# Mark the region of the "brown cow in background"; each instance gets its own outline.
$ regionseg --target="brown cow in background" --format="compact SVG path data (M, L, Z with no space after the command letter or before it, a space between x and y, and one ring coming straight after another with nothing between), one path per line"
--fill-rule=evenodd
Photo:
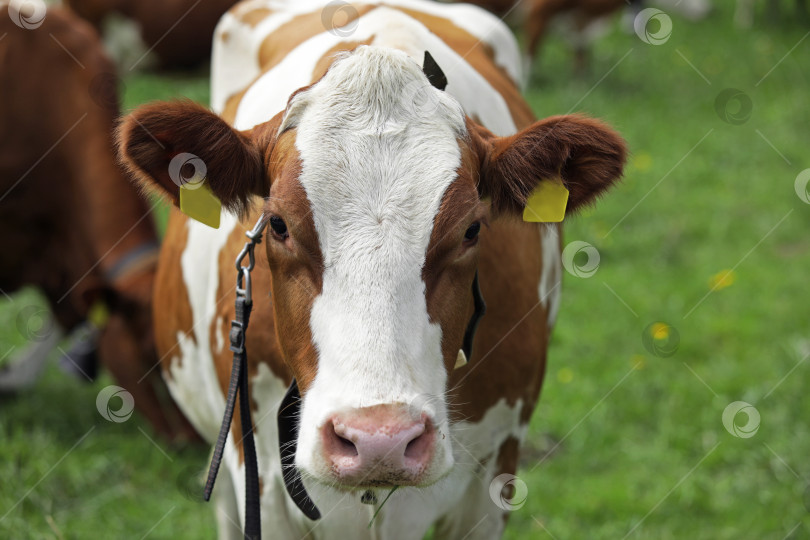
M576 71L582 71L586 66L589 40L588 35L589 30L598 21L632 4L629 0L532 0L526 20L525 27L527 39L526 50L530 61L534 59L540 44L547 32L549 23L553 20L565 16L569 17L570 32L573 43L575 58L575 67Z
M68 6L99 29L107 16L116 13L134 21L140 28L140 34L146 45L154 51L164 68L189 68L209 60L215 27L222 16L237 0L64 0Z
M588 47L593 38L591 35L598 22L623 8L628 8L634 12L641 10L642 0L463 0L470 3L477 5L509 21L515 26L522 26L525 36L525 46L527 67L531 67L538 48L548 32L550 23L556 20L566 19L567 27L565 34L573 44L575 59L575 71L582 72L587 64Z
M10 13L7 5L0 4L0 207L0 287L6 294L29 284L41 289L60 328L68 333L86 324L91 308L108 313L104 326L96 330L99 360L133 396L135 404L159 433L174 439L196 439L196 434L168 396L156 365L158 361L153 343L151 305L157 238L148 207L122 175L113 156L112 130L118 113L117 82L113 66L103 52L99 38L91 26L68 11L53 7L37 19L37 13Z

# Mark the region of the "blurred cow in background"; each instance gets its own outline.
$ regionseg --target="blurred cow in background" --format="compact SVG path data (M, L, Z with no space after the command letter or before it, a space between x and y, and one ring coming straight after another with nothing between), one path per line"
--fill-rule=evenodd
M120 385L132 394L136 406L160 434L179 440L197 438L194 431L171 400L159 373L152 329L151 296L159 241L147 206L121 174L113 154L112 131L119 110L115 69L103 52L99 38L91 26L68 11L31 4L10 6L0 2L0 252L0 288L6 294L31 285L42 291L61 331L72 332L84 327L92 337L83 358L68 358L86 378L92 379L94 349ZM36 336L51 349L58 343L59 330ZM11 380L8 367L0 375Z
M214 29L220 17L234 4L236 0L64 0L74 11L100 29L105 20L114 13L131 20L139 27L140 35L147 47L155 53L162 68L191 68L209 60Z
M484 8L508 21L514 26L523 27L525 37L526 73L532 65L539 46L546 36L552 23L560 22L564 29L562 33L572 45L575 55L575 71L582 72L587 64L587 54L590 44L603 33L608 18L623 8L627 8L631 21L628 26L632 29L632 17L641 9L642 0L466 0Z
M591 42L604 32L608 17L626 7L640 5L640 0L569 0L532 0L525 24L527 45L526 49L528 64L532 64L538 48L548 30L549 23L556 19L563 20L568 28L565 34L573 46L575 57L575 71L581 72L586 68L588 49Z

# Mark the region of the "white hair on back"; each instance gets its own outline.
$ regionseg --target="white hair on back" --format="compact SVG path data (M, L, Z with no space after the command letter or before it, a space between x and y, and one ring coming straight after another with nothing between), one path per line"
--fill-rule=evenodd
M361 46L354 50L337 53L334 62L323 78L310 88L295 95L288 106L279 131L283 131L297 126L301 116L309 104L316 101L335 113L325 119L336 126L346 127L348 122L354 129L381 131L402 129L409 123L428 121L446 125L455 130L455 136L466 136L465 115L457 101L444 92L431 86L419 65L404 52L384 47Z

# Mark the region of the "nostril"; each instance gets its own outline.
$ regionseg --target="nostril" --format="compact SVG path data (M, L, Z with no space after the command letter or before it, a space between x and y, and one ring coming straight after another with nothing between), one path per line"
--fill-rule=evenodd
M428 426L423 424L420 431L416 435L406 446L404 454L405 458L422 461L424 457L428 455L430 448L432 438Z
M349 456L353 457L358 455L358 453L355 445L349 440L339 436L337 436L337 440L339 443L339 447L341 455Z
M330 454L348 457L354 457L358 455L357 449L354 443L340 434L344 432L345 427L341 425L336 426L333 422L329 422L327 426L327 437Z

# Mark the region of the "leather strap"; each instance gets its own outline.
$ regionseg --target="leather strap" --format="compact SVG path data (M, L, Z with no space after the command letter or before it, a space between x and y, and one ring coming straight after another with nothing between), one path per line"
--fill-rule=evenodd
M277 417L281 463L283 478L286 490L292 500L307 517L312 520L320 520L321 514L309 496L303 484L300 472L295 465L295 457L297 449L298 423L300 416L300 405L301 399L296 380L293 378L292 382L285 395L280 405Z
M204 500L209 501L217 474L220 467L225 445L232 421L237 393L240 399L240 417L243 436L242 440L245 468L245 515L244 536L245 540L259 540L261 536L260 500L258 468L250 406L247 366L247 353L245 345L245 332L247 328L253 303L248 303L244 297L238 296L236 300L235 320L232 321L230 336L230 349L233 353L233 364L224 417L218 437L204 491Z
M478 271L476 271L472 286L472 293L474 301L474 312L468 324L464 336L462 349L469 361L472 357L472 349L474 337L481 319L486 314L486 305L481 292L479 282Z

